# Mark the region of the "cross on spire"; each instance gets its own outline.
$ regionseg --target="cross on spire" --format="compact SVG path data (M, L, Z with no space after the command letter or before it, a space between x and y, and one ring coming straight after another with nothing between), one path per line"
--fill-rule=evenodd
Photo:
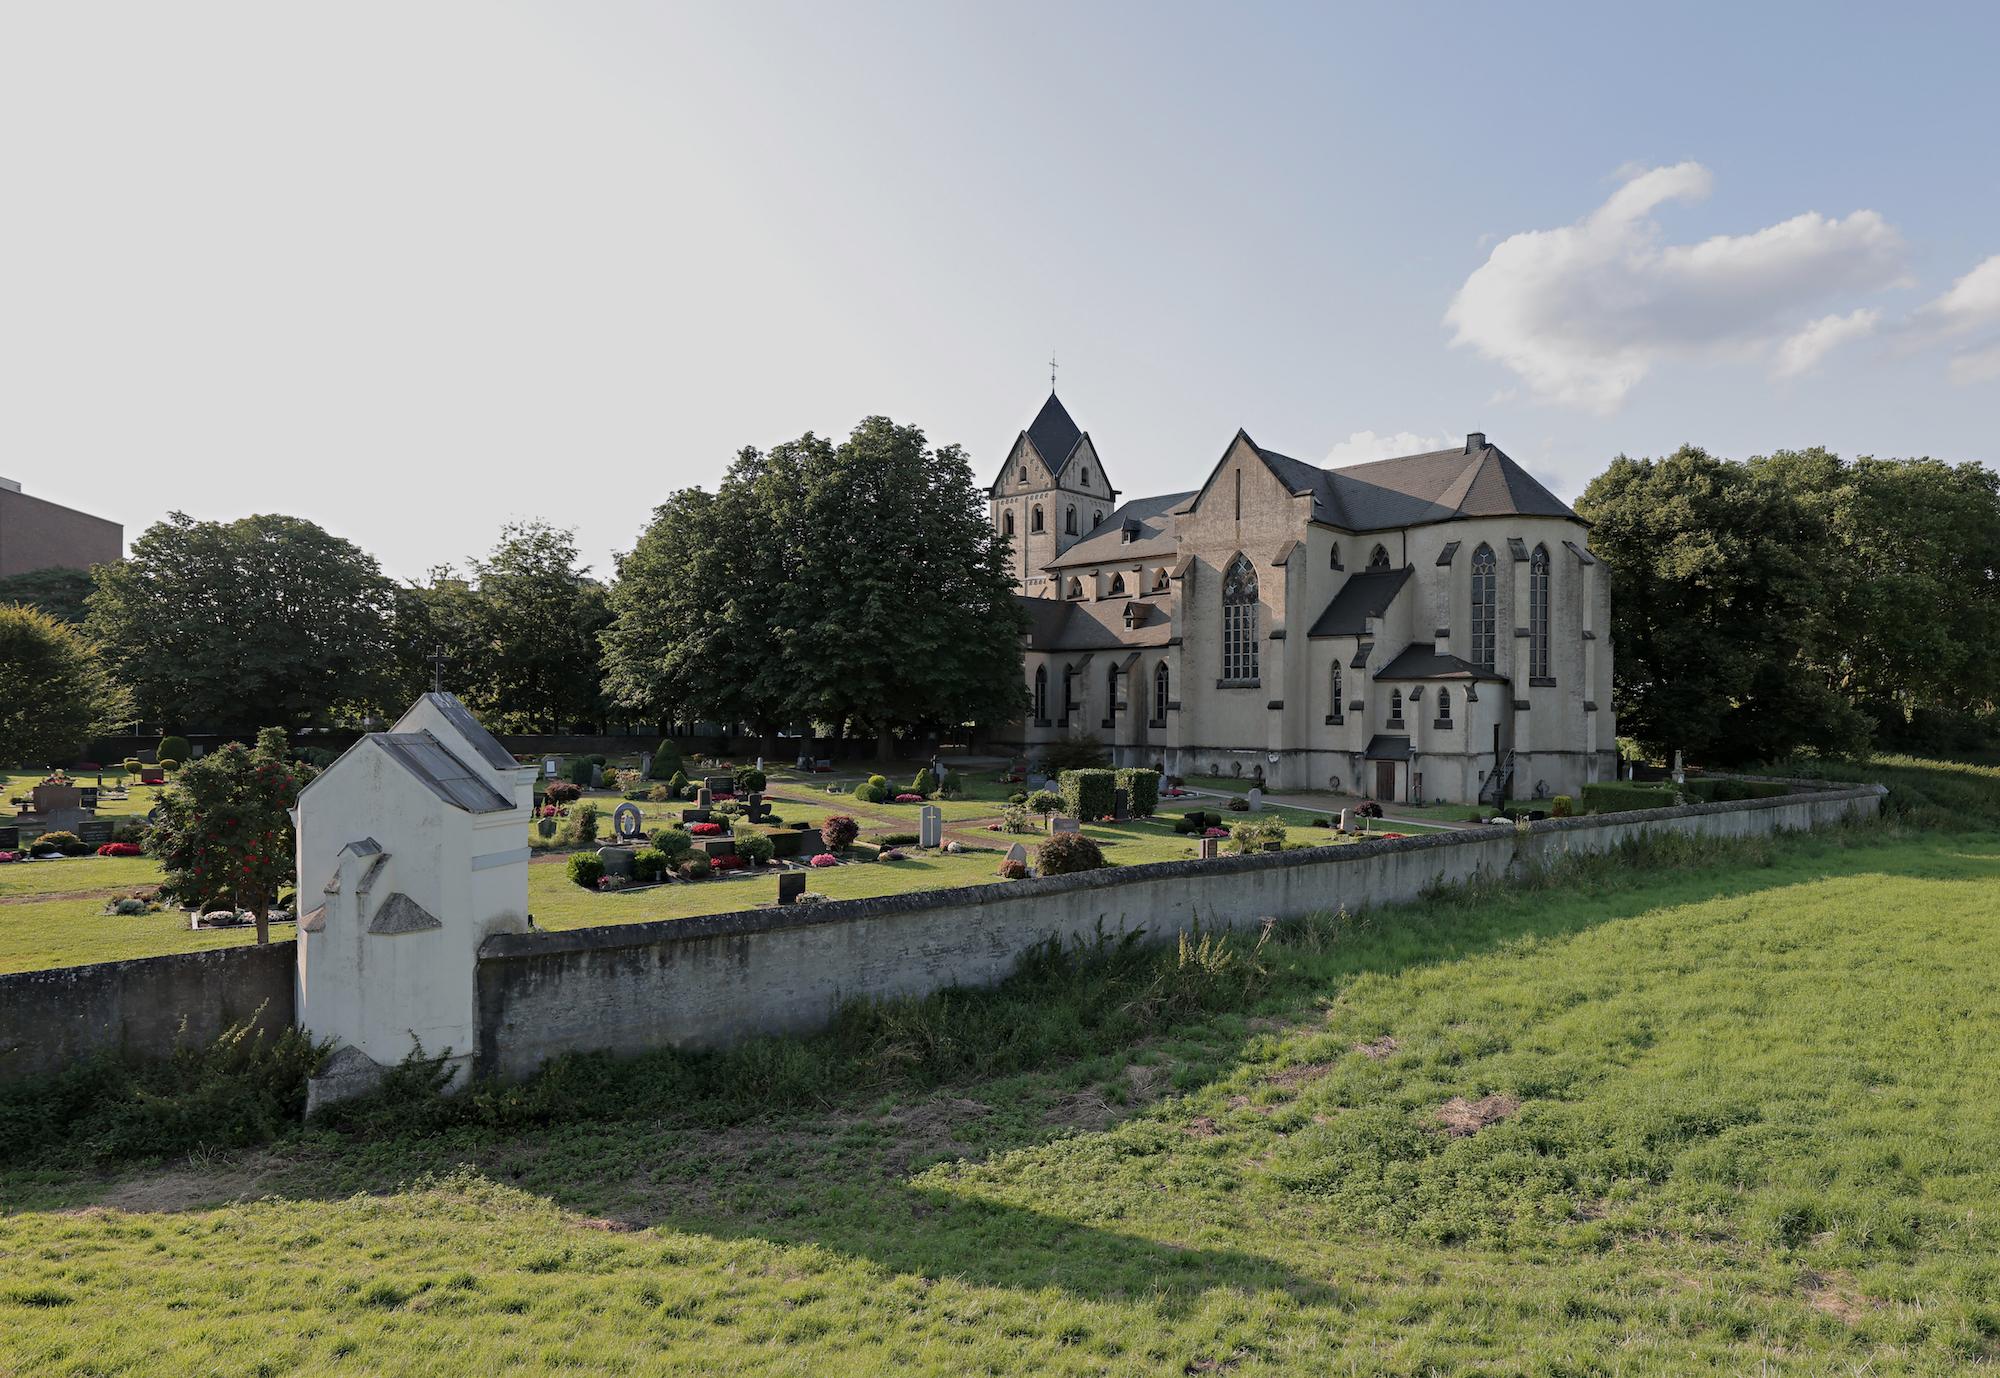
M439 645L434 647L433 653L428 658L433 668L433 692L442 692L442 673L447 660L443 647Z
M1051 393L1055 391L1056 386L1057 362L1055 353L1052 349L1052 354L1049 364L1051 371Z

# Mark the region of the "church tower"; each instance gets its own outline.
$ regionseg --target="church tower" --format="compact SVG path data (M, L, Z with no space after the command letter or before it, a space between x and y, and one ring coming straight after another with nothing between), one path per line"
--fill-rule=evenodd
M991 518L997 533L1009 540L1013 551L1012 570L1019 590L1032 596L1057 596L1056 584L1042 572L1047 563L1100 527L1116 506L1117 491L1110 484L1088 434L1077 426L1053 390L1029 427L1019 433L989 491Z

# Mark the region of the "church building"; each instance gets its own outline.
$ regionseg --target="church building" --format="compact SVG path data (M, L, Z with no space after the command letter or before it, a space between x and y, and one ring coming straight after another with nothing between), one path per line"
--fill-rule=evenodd
M1616 778L1608 571L1588 547L1589 525L1479 432L1451 449L1329 469L1271 451L1238 430L1199 490L1122 500L1092 441L1053 394L1014 442L989 492L992 522L1014 551L1014 571L1030 626L1025 657L1031 712L1011 733L1020 751L1079 734L1098 738L1120 766L1159 765L1171 773L1259 779L1274 789L1337 791L1393 802L1468 801L1575 794L1585 782Z

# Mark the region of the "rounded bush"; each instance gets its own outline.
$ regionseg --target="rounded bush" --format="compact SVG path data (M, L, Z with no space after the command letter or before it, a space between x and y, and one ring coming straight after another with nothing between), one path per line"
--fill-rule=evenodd
M813 867L818 868L832 867L838 864L838 858L830 853L820 853L811 857L808 864Z
M71 856L82 855L90 850L74 833L66 830L53 830L42 833L27 846L30 851L56 850Z
M852 817L844 815L832 815L825 820L820 830L822 840L829 852L837 852L853 844L859 834L859 826Z
M162 738L156 753L156 758L163 766L169 758L176 762L186 761L191 756L191 744L184 736L170 735Z
M142 768L142 763L135 757L129 757L124 760L123 765L125 769L128 773L138 773Z
M761 792L766 788L767 780L766 773L751 766L737 768L733 775L737 793Z
M1551 802L1551 816L1559 818L1566 818L1572 816L1574 808L1574 802L1571 796L1565 795L1556 795Z
M581 787L567 781L556 781L548 784L544 793L545 798L550 804L562 805L574 802L581 797Z
M566 779L581 789L591 784L593 763L588 757L579 757L570 761L565 771Z
M1028 867L1025 861L1017 859L1007 859L1002 862L999 871L1000 876L1005 879L1015 880L1026 878L1028 874Z
M1241 798L1231 798L1226 806L1231 812L1249 812L1248 800Z
M1009 796L1008 801L1011 805L1024 806L1028 803L1028 797L1025 793L1015 792Z
M1047 815L1059 812L1063 806L1063 796L1055 791L1043 789L1027 795L1022 801L1031 812Z
M158 763L159 767L164 773L173 774L181 768L182 758L162 758Z
M884 790L886 792L889 783L885 776L877 774L869 776L867 784Z
M570 882L587 889L596 889L598 882L604 875L604 863L596 853L582 852L571 856L567 863L567 874Z
M663 738L654 751L652 765L652 779L667 780L681 769L682 757L678 745L670 738Z
M854 797L861 802L879 804L887 801L886 787L871 782L858 786L854 791Z
M658 848L648 847L635 852L633 858L633 878L640 883L653 883L660 879L668 864L667 854Z
M767 834L756 831L744 831L737 834L734 839L738 856L747 864L760 865L770 862L775 854L775 845Z
M1081 832L1056 834L1040 844L1036 852L1037 870L1045 876L1079 873L1104 868L1106 863L1098 843Z
M696 854L687 857L678 864L677 872L683 880L701 880L710 877L713 868L708 858L704 855Z

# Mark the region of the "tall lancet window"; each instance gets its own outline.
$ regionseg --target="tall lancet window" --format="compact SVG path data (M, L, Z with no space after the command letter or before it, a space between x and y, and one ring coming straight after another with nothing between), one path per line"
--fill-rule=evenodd
M1222 599L1222 678L1231 681L1253 681L1258 678L1257 611L1258 585L1253 566L1246 556L1239 553L1225 572Z
M1532 555L1530 567L1529 627L1530 679L1550 679L1550 556L1546 545L1538 545Z
M1496 560L1492 548L1482 542L1474 554L1471 565L1471 661L1479 667L1490 672L1495 666L1496 589Z
M1037 667L1034 680L1033 695L1033 709L1035 719L1039 722L1045 722L1048 718L1047 700L1048 688L1048 674L1046 666Z
M1337 653L1332 662L1330 672L1330 700L1328 718L1331 723L1341 723L1344 719L1342 667Z
M1163 660L1157 664L1154 679L1154 708L1153 719L1164 724L1170 700L1170 675L1167 662Z

